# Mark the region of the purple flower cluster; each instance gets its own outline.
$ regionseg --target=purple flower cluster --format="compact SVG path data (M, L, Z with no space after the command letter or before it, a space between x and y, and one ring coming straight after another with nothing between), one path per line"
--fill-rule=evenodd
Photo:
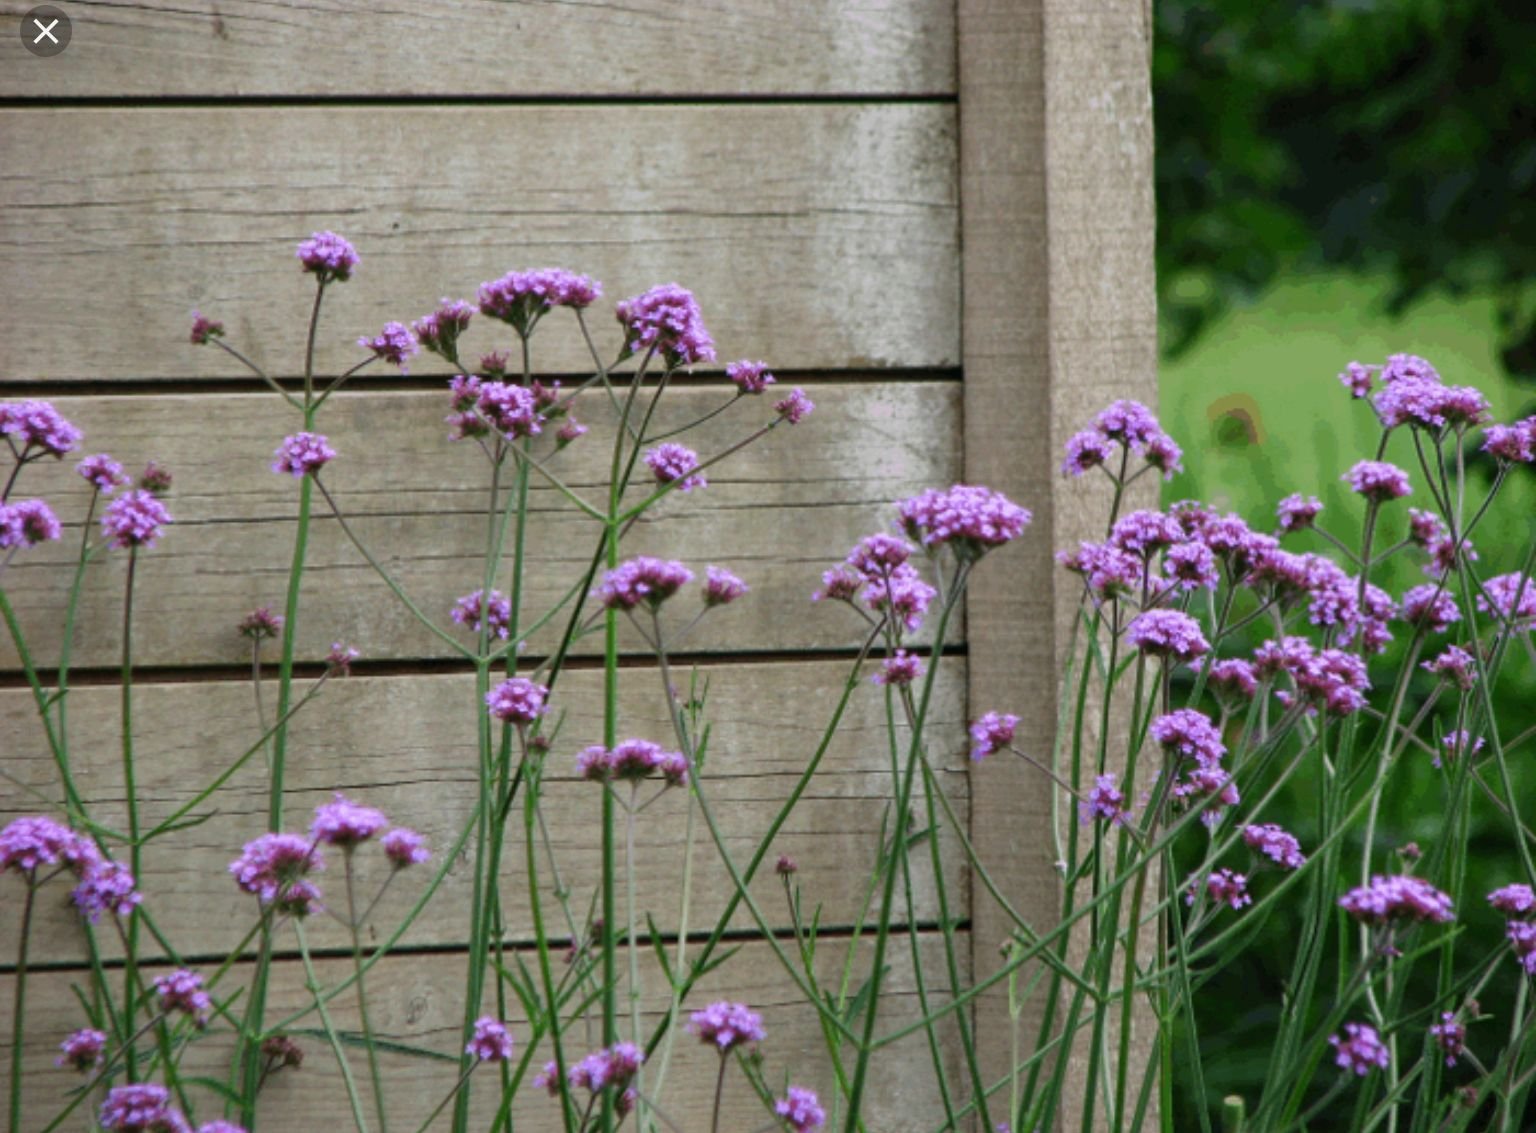
M776 381L773 374L769 372L765 362L743 360L728 364L726 368L727 377L734 382L743 394L760 394Z
M635 353L654 348L670 366L685 365L714 361L716 357L715 345L703 322L701 311L693 294L674 282L654 287L640 295L616 303L616 317L625 329L626 352Z
M24 816L11 821L0 833L0 871L13 870L31 876L45 866L67 867L78 875L100 860L99 852L89 839L48 818L40 816Z
M468 326L476 308L461 300L451 300L445 297L440 302L438 309L412 323L411 330L422 347L442 357L449 362L457 362L457 339Z
M280 634L284 619L281 615L274 613L270 606L261 606L249 613L237 626L237 631L243 636L256 640L264 638L275 638Z
M691 1014L689 1028L703 1043L714 1045L722 1055L739 1046L751 1042L760 1042L766 1040L766 1032L763 1026L761 1016L743 1004L727 1001L719 1001Z
M136 881L129 867L119 862L99 860L91 863L83 869L79 883L72 892L71 899L82 915L91 923L97 923L104 912L120 918L129 916L143 898L136 888Z
M1162 609L1145 611L1132 620L1126 631L1126 642L1149 655L1168 658L1186 663L1205 655L1211 649L1196 619L1179 611Z
M627 739L610 750L600 745L591 745L577 756L577 772L584 779L601 782L614 780L636 782L659 773L670 786L684 786L688 781L689 771L687 758L680 752L663 750L659 744L641 739Z
M794 1133L809 1133L824 1126L826 1115L815 1092L810 1089L789 1085L784 1098L776 1100L774 1108L777 1116L787 1124Z
M1122 822L1126 816L1124 795L1118 788L1116 775L1111 773L1096 776L1095 784L1078 804L1080 824L1087 825L1095 821Z
M1515 883L1496 890L1488 895L1488 901L1493 908L1509 916L1525 916L1536 910L1536 891L1529 885L1522 883Z
M1516 628L1531 629L1536 627L1536 580L1516 571L1491 578L1483 586L1484 593L1475 598L1478 610L1486 614L1497 614L1500 618L1513 622Z
M1217 693L1243 699L1250 700L1257 694L1258 682L1254 666L1250 661L1237 658L1217 660L1211 665L1208 676L1208 683Z
M151 492L142 489L136 489L125 494L108 505L101 519L102 530L109 546L118 550L142 546L151 547L155 545L165 526L173 521L170 513Z
M644 1052L633 1043L622 1042L587 1055L567 1070L567 1081L572 1089L585 1089L595 1096L610 1086L621 1093L615 1100L615 1110L621 1118L632 1109L637 1100L635 1092L626 1088L645 1061ZM558 1064L550 1060L533 1080L534 1086L546 1089L552 1097L560 1094Z
M1340 898L1338 904L1352 917L1362 923L1379 925L1408 920L1419 922L1448 923L1455 919L1452 903L1448 896L1421 879L1408 875L1377 876L1368 884L1354 888Z
M330 447L326 436L302 431L285 438L275 453L271 470L276 473L287 473L297 479L307 475L317 474L322 467L337 456L336 451Z
M1483 450L1500 460L1524 464L1536 463L1536 415L1510 425L1492 425L1485 430Z
M1285 869L1294 870L1303 865L1306 859L1300 848L1299 840L1276 824L1249 824L1242 829L1242 837L1248 847Z
M915 497L900 501L896 505L901 526L908 537L927 547L950 545L963 558L976 558L986 551L1019 537L1032 519L1030 511L1009 500L1001 493L979 485L956 484L947 490L928 489Z
M85 1028L68 1034L60 1044L61 1056L54 1061L56 1066L69 1067L81 1072L92 1070L103 1063L107 1037L102 1031Z
M683 445L673 442L666 442L644 453L644 460L659 483L677 483L679 491L686 492L707 486L707 479L698 471L699 461L697 453Z
M747 593L750 589L745 582L728 570L714 565L708 565L706 569L706 579L703 596L704 604L709 607L729 604Z
M1445 632L1454 623L1461 620L1461 611L1454 598L1444 586L1436 584L1423 584L1409 589L1404 593L1401 604L1402 618L1411 624L1424 626L1431 632Z
M50 507L40 499L28 499L12 504L0 503L0 550L30 547L46 542L58 540L62 534L62 525Z
M1366 460L1357 462L1341 479L1346 480L1354 491L1370 501L1380 503L1408 496L1411 491L1407 473L1400 468L1387 462Z
M632 610L643 603L654 610L694 578L693 573L680 562L673 560L663 560L647 556L640 556L621 563L617 568L606 573L595 593L607 609Z
M511 1059L514 1047L514 1041L505 1024L492 1016L484 1016L475 1021L471 1038L464 1051L481 1062L506 1062Z
M488 633L503 640L508 639L510 634L511 608L510 600L498 590L492 590L487 602L482 588L460 598L455 602L450 615L452 620L472 631L479 632L482 627L482 618L486 619L485 623Z
M1457 1019L1455 1012L1442 1012L1440 1021L1429 1028L1429 1034L1445 1055L1445 1066L1454 1067L1465 1050L1466 1026Z
M521 386L501 381L477 382L476 397L472 411L477 412L490 429L510 439L539 435L546 420L537 396L534 392Z
M168 1016L178 1013L187 1015L199 1030L205 1027L213 1006L211 998L204 988L201 975L186 969L179 969L156 978L153 985L157 995L160 1012Z
M791 426L797 425L814 411L815 405L801 388L796 388L773 405L774 411Z
M340 642L333 642L326 658L329 671L341 676L350 676L352 664L361 658L360 650Z
M908 686L924 674L925 668L921 658L903 649L898 649L894 654L883 661L880 670L871 677L874 684L902 687Z
M348 851L368 840L387 826L388 821L382 811L353 802L337 791L332 802L317 807L311 827L311 837L315 843L334 846Z
M77 472L98 491L106 495L112 494L116 489L127 485L130 481L122 465L104 452L84 458L77 466Z
M486 702L490 716L501 721L518 725L530 725L549 710L546 701L549 691L547 687L522 677L513 677L502 682L486 694Z
M323 870L324 862L315 843L303 836L287 833L267 833L245 844L241 854L228 868L240 889L257 897L264 904L271 904L283 893L301 884L308 885L305 880L309 874ZM304 893L314 889L310 884ZM319 897L316 890L312 897Z
M1316 650L1305 638L1288 636L1279 643L1268 639L1254 654L1256 672L1265 677L1284 672L1290 675L1311 712L1322 706L1335 715L1346 716L1358 711L1365 705L1365 693L1370 687L1365 663L1359 656L1334 648ZM1293 703L1295 697L1289 692L1280 689L1275 696L1288 706Z
M396 870L416 864L422 864L430 860L430 851L425 847L423 837L417 832L408 828L397 827L387 831L381 840L381 844L386 856Z
M339 235L329 231L316 232L298 245L296 255L300 259L303 271L314 273L321 284L337 281L344 282L350 279L353 270L359 262L359 256L351 244Z
M1109 543L1095 543L1083 541L1076 552L1060 551L1056 554L1057 561L1067 570L1082 576L1089 593L1098 601L1106 601L1135 593L1147 576L1147 565L1133 555Z
M1236 805L1241 799L1230 773L1220 764L1227 750L1218 730L1208 716L1196 709L1179 709L1153 719L1148 733L1171 754L1192 759L1193 765L1178 771L1171 792L1173 798L1185 804L1202 797L1212 800L1201 818L1209 825L1219 820L1225 806Z
M1336 1049L1335 1062L1339 1068L1363 1077L1375 1069L1386 1069L1389 1063L1389 1051L1376 1030L1367 1023L1344 1023L1344 1039L1337 1034L1330 1036L1329 1042Z
M1020 716L989 711L972 723L969 730L972 743L971 750L971 759L978 762L1012 743Z
M555 307L567 307L579 310L591 305L602 293L601 284L585 276L556 267L523 271L512 271L499 279L481 284L477 292L481 313L509 324L524 338L531 333L540 318Z
M1107 466L1113 455L1115 445L1122 446L1126 455L1139 454L1151 466L1163 472L1166 479L1181 470L1182 450L1161 428L1155 416L1146 406L1134 401L1118 400L1097 415L1091 426L1070 438L1065 446L1066 456L1062 468L1066 475L1081 476L1095 466ZM1119 473L1110 472L1117 479Z
M1229 869L1223 868L1214 871L1206 877L1206 891L1211 900L1219 904L1225 904L1235 910L1240 909L1252 903L1252 899L1247 890L1247 879L1245 875L1236 873ZM1193 883L1185 898L1187 904L1193 904L1195 895Z
M192 325L189 336L190 343L194 345L206 345L212 338L224 336L225 329L222 322L205 317L200 311L194 310L190 313L192 317Z
M21 402L0 404L0 437L6 437L20 458L27 458L36 449L58 458L76 449L83 438L83 433L56 411L51 403L39 400L30 400Z
M1278 522L1279 530L1286 533L1311 528L1324 507L1317 497L1305 497L1297 493L1284 498L1277 507Z
M182 1114L172 1106L170 1092L164 1087L150 1082L113 1086L101 1106L99 1120L103 1129L115 1133L191 1133L191 1127Z
M406 366L408 359L420 352L418 343L410 328L397 321L392 321L385 324L380 334L372 338L363 336L358 339L358 345L373 352L376 357L400 367L402 373L408 372Z

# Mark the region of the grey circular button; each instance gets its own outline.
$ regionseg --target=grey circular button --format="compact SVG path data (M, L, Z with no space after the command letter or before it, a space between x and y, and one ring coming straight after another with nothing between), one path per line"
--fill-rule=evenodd
M31 54L46 58L61 54L68 46L72 33L71 19L59 8L51 5L42 5L33 8L22 17L20 33L22 43Z

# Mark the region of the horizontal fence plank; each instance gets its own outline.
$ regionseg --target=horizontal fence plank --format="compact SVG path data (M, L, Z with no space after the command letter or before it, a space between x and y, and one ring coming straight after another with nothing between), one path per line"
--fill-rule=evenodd
M368 2L317 3L312 0L139 0L69 6L74 36L64 53L46 60L29 57L14 34L0 41L0 97L162 96L504 96L848 94L952 93L954 88L954 12L945 0L897 0L873 5L797 0L728 0L680 5L670 0L631 0L627 4L534 0L512 4L482 0L396 0L385 14ZM29 3L0 3L6 21L22 16Z
M745 1003L762 1014L767 1037L760 1045L766 1080L777 1091L786 1080L817 1089L829 1112L834 1091L830 1061L818 1018L765 944L753 942L705 978L682 1005L684 1015L722 997ZM422 1049L450 1055L459 1051L464 972L462 955L388 958L369 977L369 1021L380 1035ZM24 1065L25 1129L41 1128L60 1110L78 1079L73 1072L52 1067L59 1039L85 1023L65 973L34 973L29 988ZM888 1133L927 1133L944 1121L926 1039L921 1030L874 1055L863 1109L868 1127ZM306 1054L302 1067L277 1073L261 1093L260 1128L304 1131L353 1128L344 1085L322 1033L297 1036ZM678 1035L657 1102L685 1130L709 1128L719 1058L685 1031ZM456 1068L441 1061L387 1051L379 1055L392 1128L417 1129L452 1086ZM907 941L892 942L878 1034L921 1019ZM772 1119L734 1066L728 1068L720 1129L747 1131L768 1127ZM267 1018L269 1024L312 1005L301 964L289 959L274 966ZM229 1028L217 1024L185 1054L184 1073L224 1079L231 1045ZM517 1129L558 1129L558 1109L543 1090L532 1085L532 1070L516 1097L513 1113ZM668 1011L665 985L648 954L642 969L642 1033L649 1034ZM501 1095L494 1067L485 1067L475 1074L470 1129L488 1129ZM824 940L813 967L822 986L836 990L848 941ZM955 1093L964 1096L964 1073L954 1028L939 1025L943 1070ZM941 944L930 935L917 941L933 1003L943 1002L935 988L945 984ZM9 1068L12 975L0 975L0 1054ZM355 995L346 991L328 1005L339 1031L358 1028ZM322 987L333 987L350 974L350 961L319 960L315 967ZM600 1044L578 1026L564 1036L565 1054L573 1061ZM346 1047L350 1063L371 1114L366 1061L360 1048ZM867 939L854 942L854 989L869 973L871 946ZM216 1099L193 1087L200 1122L219 1116ZM525 1052L530 1030L514 1013L515 1059ZM221 989L226 994L249 983L246 970L238 966ZM553 1056L547 1042L541 1042L530 1066L536 1069ZM657 1064L651 1065L645 1093L653 1097ZM841 1055L851 1078L853 1053L846 1047ZM313 1012L297 1027L318 1028ZM446 1115L430 1128L449 1128Z
M707 561L735 570L753 589L743 599L704 618L679 647L689 650L778 650L857 646L865 627L850 611L809 602L823 570L840 560L858 537L892 524L891 500L959 478L959 383L834 384L812 388L819 409L798 427L780 427L708 472L708 488L670 495L624 540L624 555L647 553L686 560L702 580ZM111 451L136 470L153 458L176 476L168 504L177 519L155 548L140 552L135 592L135 659L141 665L250 664L249 644L233 628L256 605L283 606L299 495L294 479L269 471L274 447L296 421L274 395L54 398L55 405L86 432L84 452ZM483 584L490 471L478 446L445 440L446 393L343 393L332 400L319 423L341 455L322 474L356 532L426 613L471 645L474 639L447 619L453 601ZM445 657L452 651L414 620L352 545L319 497L297 640L299 657L320 660L338 638L354 643L370 660ZM17 483L17 495L47 498L71 527L61 541L22 552L0 576L39 666L56 664L89 491L69 461L29 465ZM539 485L531 497L528 610L538 617L582 579L602 530L551 489ZM115 551L87 568L73 664L115 666L120 658L124 555ZM577 404L593 432L554 456L547 436L536 450L550 471L595 500L606 474L616 420L605 396L588 391ZM683 438L707 460L773 418L765 399L747 398ZM678 383L663 398L651 432L667 432L729 402L732 386ZM674 628L693 617L699 599L690 588L668 613ZM17 649L0 634L0 670L17 670ZM553 648L558 620L530 641L535 652ZM582 653L601 651L600 635L578 643ZM626 648L644 647L626 626Z
M955 114L951 104L763 104L372 108L18 109L0 111L0 272L9 282L8 324L28 331L0 336L0 374L9 380L180 378L244 374L237 364L186 344L190 307L226 321L232 337L280 375L298 372L313 289L298 270L292 247L314 229L336 229L355 243L363 259L352 281L328 293L317 358L321 371L338 372L359 360L358 335L427 313L442 295L472 297L477 284L515 269L555 263L596 276L607 292L590 314L602 350L611 358L621 339L611 317L613 301L673 279L695 290L723 358L764 357L783 368L949 367L957 363L959 310ZM562 373L589 368L589 353L568 323L536 338L536 365Z
M295 719L286 773L288 829L306 830L313 808L339 790L424 833L441 859L475 815L477 700L472 676L333 679ZM713 729L703 780L707 800L738 870L745 866L816 750L850 672L850 663L823 661L703 668L697 674ZM882 691L863 678L821 766L781 831L752 891L775 929L789 924L782 881L773 872L778 853L794 857L807 911L821 905L824 924L855 923L892 791ZM256 902L239 891L225 870L245 841L267 830L266 771L258 753L193 815L214 815L201 825L167 834L145 847L142 886L146 905L180 954L205 955L232 949L255 922ZM249 683L202 682L140 686L135 693L136 774L143 828L151 829L186 804L260 737ZM578 927L584 927L600 867L600 787L575 777L575 753L602 738L602 673L587 670L562 677L551 699L554 713L568 713L551 749L544 808L550 845ZM69 694L68 734L72 774L96 821L125 830L118 690L96 686ZM5 779L0 780L0 824L39 810L61 818L62 784L29 692L0 691L0 734L6 735ZM688 828L684 793L672 789L640 813L636 829L638 902L666 933L676 930ZM930 718L931 757L962 821L968 811L963 659L944 662ZM457 862L403 942L421 947L466 941L472 869L468 856ZM734 890L702 818L695 816L691 932L710 931ZM632 668L621 675L620 731L673 745L658 672ZM42 960L79 961L86 941L62 877L40 891L38 939L48 941ZM520 806L513 814L502 874L508 939L527 940L531 931ZM379 939L392 932L426 889L433 866L411 870L392 881L371 923ZM925 852L914 855L918 921L937 919L937 905ZM960 846L945 838L952 912L963 916L965 905ZM356 856L361 893L370 894L388 872L378 851L370 848ZM347 947L347 933L328 917L312 920L315 946ZM336 908L342 908L343 873L338 859L318 879ZM0 965L15 958L17 917L0 917ZM546 860L541 867L546 914L566 932ZM120 954L117 938L104 927L98 937L106 954ZM744 908L732 924L755 927ZM687 671L673 677L692 696Z

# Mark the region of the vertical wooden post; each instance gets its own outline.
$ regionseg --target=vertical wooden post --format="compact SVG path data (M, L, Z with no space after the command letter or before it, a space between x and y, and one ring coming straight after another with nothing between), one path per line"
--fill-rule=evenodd
M1101 535L1109 501L1104 480L1065 480L1059 473L1062 444L1100 408L1118 397L1156 404L1156 349L1150 59L1152 13L1146 0L958 0L966 475L1034 508L1035 522L1023 546L978 573L969 595L971 716L993 709L1020 714L1019 742L1047 755L1060 708L1058 682L1079 589L1056 569L1052 552ZM1060 906L1046 781L1017 762L993 761L978 772L972 805L973 838L1016 906L1048 925ZM1009 1066L1009 1022L1005 989L981 999L976 1019L989 1082ZM975 902L973 944L977 978L995 969L1010 926L983 896ZM1144 480L1135 507L1154 504L1156 486ZM1026 1018L1023 1039L1026 1057L1036 1021Z

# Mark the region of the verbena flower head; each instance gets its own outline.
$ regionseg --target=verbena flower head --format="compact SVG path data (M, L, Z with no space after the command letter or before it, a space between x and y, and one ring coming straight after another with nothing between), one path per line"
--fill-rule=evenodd
M1185 708L1162 715L1153 720L1149 730L1152 738L1170 750L1205 763L1215 763L1225 756L1227 750L1215 725L1208 716L1198 710Z
M408 372L406 362L419 352L420 347L410 329L398 321L392 321L385 324L380 334L371 338L363 336L358 339L358 345L373 352L376 357L400 367L402 373Z
M153 980L160 1011L168 1016L177 1013L186 1014L200 1030L205 1027L213 1006L211 998L204 989L201 975L186 969L178 969Z
M1057 561L1067 570L1081 575L1090 594L1098 601L1107 601L1133 594L1139 590L1144 574L1144 564L1131 553L1107 543L1094 543L1083 541L1076 552L1059 551L1056 556Z
M1408 875L1377 876L1368 884L1354 888L1339 899L1339 905L1352 917L1361 923L1380 925L1406 920L1435 923L1449 923L1455 918L1452 903L1448 896L1421 879Z
M83 438L83 433L59 413L50 402L38 400L0 404L0 437L6 437L22 456L30 456L35 448L58 459L76 449Z
M568 414L566 419L556 433L557 443L557 448L563 448L577 439L589 432L589 428L577 420L574 415Z
M190 1127L183 1115L171 1105L170 1093L165 1087L151 1083L112 1086L101 1106L99 1119L102 1127L112 1133L190 1133Z
M1474 687L1476 679L1476 661L1471 654L1457 646L1450 646L1435 658L1421 663L1421 668L1452 681L1465 691Z
M619 567L606 573L595 593L605 607L612 609L631 610L643 603L654 609L694 578L693 574L680 562L673 560L663 560L647 556L640 556L621 563Z
M1495 614L1514 623L1516 628L1531 629L1536 622L1536 580L1516 571L1489 579L1484 585L1484 594L1477 595L1476 602L1478 610L1486 614Z
M1536 893L1531 886L1523 883L1515 883L1496 890L1488 895L1488 901L1493 908L1509 916L1525 916L1536 910Z
M1220 577L1213 552L1202 542L1186 542L1171 547L1165 552L1163 566L1168 577L1180 590L1208 589L1213 590L1219 585Z
M815 1092L806 1088L790 1085L784 1097L775 1101L774 1109L776 1114L795 1133L809 1133L824 1126L826 1115Z
M566 1076L571 1087L585 1089L595 1094L610 1086L622 1092L644 1063L644 1052L633 1043L621 1042L609 1048L591 1053L569 1068ZM552 1096L558 1096L560 1091L557 1063L549 1062L534 1080L534 1086L546 1088Z
M1439 1022L1430 1026L1429 1034L1445 1056L1445 1066L1454 1067L1465 1050L1466 1025L1459 1022L1454 1012L1442 1012Z
M1336 1034L1329 1037L1329 1043L1336 1049L1335 1062L1338 1067L1363 1077L1375 1069L1386 1069L1389 1064L1389 1051L1376 1030L1367 1023L1344 1023L1344 1038Z
M139 488L157 497L164 497L169 491L173 482L172 472L153 461L149 461L139 477L138 482Z
M98 491L105 495L110 495L118 488L129 484L129 479L122 465L106 453L99 453L84 458L77 466L77 472Z
M1409 539L1416 545L1427 549L1447 538L1449 533L1444 521L1437 514L1421 509L1409 508Z
M356 648L341 642L333 642L326 658L326 663L330 672L343 677L350 676L352 664L361 658L361 652Z
M883 661L881 668L871 679L877 685L905 686L909 685L923 674L925 669L921 658L902 649L898 649L894 654Z
M1065 447L1065 456L1062 466L1063 473L1067 475L1080 476L1092 468L1105 465L1114 454L1114 444L1099 431L1091 429L1079 432L1069 439Z
M1391 378L1372 402L1383 425L1390 429L1404 424L1434 431L1450 426L1457 427L1482 423L1489 417L1489 407L1486 397L1476 388L1444 385L1438 378L1405 374Z
M1305 855L1301 852L1299 842L1294 836L1275 824L1250 824L1242 828L1242 837L1248 847L1285 869L1295 870L1305 863Z
M503 681L485 696L489 713L493 718L518 725L530 725L549 710L546 701L549 691L547 687L523 677L515 677Z
M1278 525L1282 532L1289 532L1311 528L1324 507L1316 496L1306 497L1296 493L1284 498L1277 507Z
M24 816L13 820L0 832L0 871L11 870L30 875L43 867L66 866L78 875L82 875L100 860L100 854L89 839L44 816Z
M173 521L170 513L154 495L142 489L128 492L110 503L103 514L101 521L102 531L110 547L120 549L143 546L153 547L162 533L164 527Z
M687 758L680 752L663 750L659 744L641 739L633 738L622 741L611 750L599 745L590 746L577 756L577 772L585 779L601 782L612 780L639 782L654 773L660 773L671 786L685 785L688 778Z
M498 590L491 590L489 601L485 600L483 588L477 590L456 600L450 614L452 620L475 633L481 630L483 617L489 634L503 640L508 639L510 634L511 608L510 600Z
M917 632L938 590L925 581L910 563L897 566L881 577L872 577L858 594L870 609L879 612L886 611L909 632Z
M970 559L1019 537L1032 519L1030 511L1014 503L1001 493L980 485L957 484L947 490L929 489L896 505L901 525L907 536L927 547L952 546L960 557Z
M1456 729L1443 736L1441 742L1447 758L1453 761L1462 756L1470 754L1474 756L1485 747L1486 741L1481 737L1474 737L1464 729ZM1432 762L1437 769L1443 765L1441 759L1437 756Z
M325 865L316 847L309 839L299 835L284 833L267 833L244 845L241 855L227 867L241 889L258 897L262 903L271 903L283 888L292 885L310 873L322 870Z
M337 791L332 802L317 807L311 829L311 837L315 842L345 849L350 849L370 839L387 825L387 819L381 811L354 803Z
M766 363L743 360L727 364L726 375L745 394L760 394L769 386L774 384L776 379L768 370Z
M461 300L451 300L445 297L441 300L438 309L412 323L411 329L421 346L451 362L457 361L457 341L462 332L467 328L474 314L474 307Z
M1382 382L1387 386L1402 380L1419 380L1439 383L1443 379L1433 365L1421 357L1406 353L1398 353L1389 356L1386 364L1379 368Z
M669 366L686 365L716 360L714 343L702 320L702 314L693 294L674 282L654 287L640 295L625 299L616 304L616 317L625 329L625 347L630 354L654 348Z
M277 914L299 918L303 918L322 911L324 907L320 902L322 894L317 885L305 878L294 882L279 891L270 906Z
M691 1014L689 1028L702 1042L714 1045L722 1055L738 1046L751 1042L761 1042L767 1037L761 1017L743 1004L726 1001L719 1001Z
M1169 435L1163 432L1155 416L1146 406L1134 401L1119 400L1107 407L1096 416L1090 428L1075 435L1067 442L1063 473L1079 477L1095 466L1107 466L1112 458L1114 445L1121 445L1129 453L1140 454L1146 462L1170 477L1180 469L1181 450Z
M1536 461L1536 415L1510 425L1492 425L1485 430L1483 450L1497 459L1510 462L1530 464Z
M224 325L219 321L207 318L197 310L193 310L191 314L192 322L189 338L190 343L196 345L206 345L212 338L224 336L225 331Z
M0 504L0 550L38 546L42 543L58 540L62 534L62 525L50 507L40 499L29 499L10 504Z
M1410 494L1411 490L1407 473L1397 466L1381 461L1359 461L1341 479L1346 480L1354 491L1372 502L1380 503L1404 497Z
M989 711L972 723L969 730L972 743L971 750L971 759L978 762L1012 743L1020 716Z
M103 1064L107 1037L103 1032L90 1028L84 1028L68 1035L60 1044L61 1054L54 1064L61 1067L69 1067L81 1072L87 1072Z
M102 860L91 863L84 869L80 882L72 892L71 899L82 915L92 924L97 923L104 912L119 917L127 917L142 900L141 894L137 891L135 879L129 867L122 863Z
M703 475L697 472L699 461L697 453L683 445L672 442L667 442L645 452L644 459L659 484L676 482L680 491L686 492L707 486L707 481Z
M1136 617L1127 628L1126 639L1129 644L1152 656L1166 657L1182 662L1188 662L1206 654L1210 647L1202 633L1198 621L1186 614L1173 610L1159 609L1144 612Z
M476 397L473 408L485 421L478 427L483 434L487 423L489 428L510 439L539 435L546 420L535 394L522 386L502 381L477 382Z
M1210 899L1218 904L1225 904L1234 910L1243 908L1253 902L1247 891L1247 879L1245 875L1236 873L1229 869L1223 868L1214 871L1205 879L1207 893ZM1185 898L1187 904L1193 904L1195 897L1195 883L1191 883Z
M1433 632L1444 632L1454 623L1461 620L1461 612L1454 597L1446 587L1435 584L1424 584L1412 588L1405 592L1402 599L1401 610L1403 619L1411 624L1423 625Z
M417 864L422 864L430 860L431 855L424 842L422 835L415 831L404 827L397 827L386 832L381 840L381 845L387 857L395 869L401 869Z
M1245 659L1230 658L1214 662L1209 670L1208 683L1219 694L1225 694L1250 700L1257 694L1258 683L1254 665Z
M869 580L880 578L909 560L913 552L911 545L904 540L888 533L880 532L865 537L849 552L846 561L849 566Z
M1536 922L1512 920L1506 924L1506 934L1515 952L1517 960L1527 975L1536 975Z
M492 1016L483 1016L475 1022L472 1037L465 1049L466 1053L483 1062L505 1062L511 1059L514 1047L514 1041L505 1024Z
M524 338L531 333L542 316L557 306L583 310L603 294L601 284L588 277L557 267L510 272L499 279L480 284L478 298L481 313L509 324Z
M711 607L729 604L747 593L750 589L745 582L728 570L714 565L708 565L706 569L706 579L703 595L705 605Z
M1081 824L1088 825L1095 821L1117 822L1123 821L1125 814L1123 793L1118 789L1116 774L1107 773L1096 777L1095 785L1079 803L1079 816Z
M815 405L801 388L797 387L784 397L776 402L773 407L777 415L792 426L797 425L814 411Z
M359 262L359 256L351 244L339 235L329 231L316 232L298 245L296 255L300 259L303 271L315 274L321 284L348 281Z
M301 431L285 438L274 454L271 470L276 473L286 473L296 478L317 473L327 463L336 458L337 454L329 445L324 435Z
M1376 374L1380 370L1379 366L1363 364L1353 360L1339 376L1339 380L1350 390L1353 397L1359 400L1367 397L1373 388Z
M1116 547L1144 559L1150 559L1156 552L1185 541L1182 525L1173 517L1157 511L1138 510L1129 513L1117 520L1110 531L1109 542Z
M274 613L270 606L260 606L250 613L237 625L237 631L243 636L256 640L267 638L276 638L280 633L284 620L282 616Z

